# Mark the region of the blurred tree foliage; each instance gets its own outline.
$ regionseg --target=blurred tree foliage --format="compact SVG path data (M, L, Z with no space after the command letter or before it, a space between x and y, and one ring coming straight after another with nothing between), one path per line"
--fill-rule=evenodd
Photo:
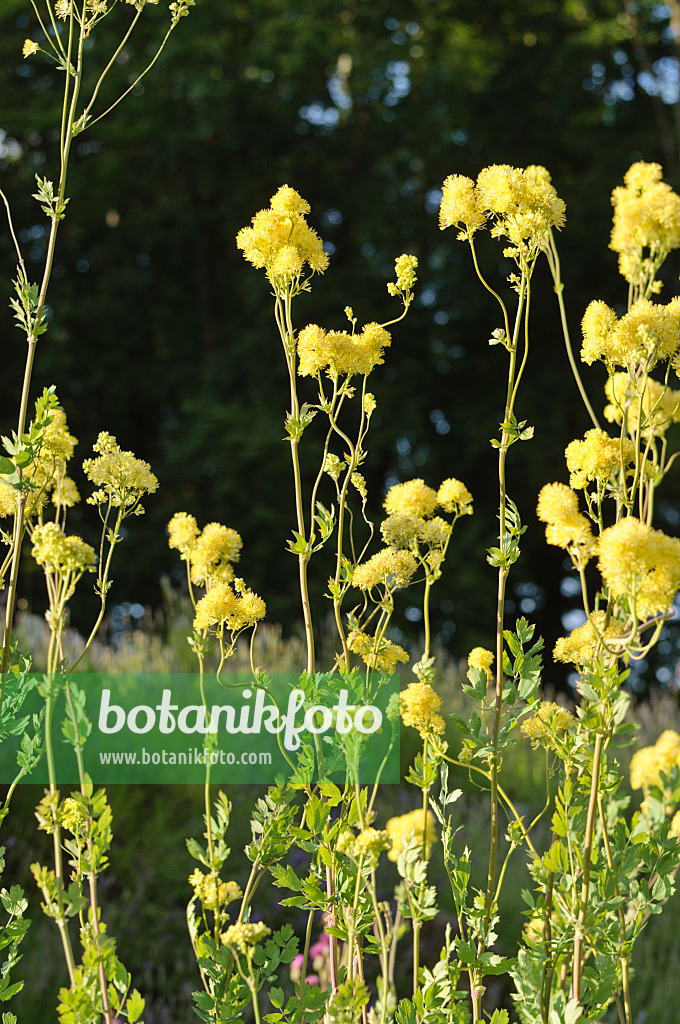
M475 176L487 163L545 164L567 205L568 223L559 240L574 342L583 309L595 296L614 304L625 295L608 242L611 191L634 159L659 160L675 187L679 186L677 4L600 0L267 0L199 1L136 96L80 137L68 192L73 197L62 232L51 294L52 323L38 350L35 388L55 382L84 457L100 428L151 462L162 488L148 503L146 522L135 523L117 571L112 599L159 603L158 577L176 564L165 543L165 523L179 509L235 526L244 536L243 576L268 602L270 617L290 624L298 616L294 562L285 551L293 510L287 445L281 440L286 388L265 278L243 262L233 236L285 181L312 202L312 218L332 251L331 268L300 304L306 322L343 327L343 307L350 303L361 321L388 319L391 307L385 286L397 254L414 251L421 265L418 307L396 331L386 362L371 378L379 413L366 469L376 517L386 483L417 475L436 485L448 475L462 478L476 497L476 516L459 524L450 566L438 589L440 637L457 657L491 637L494 575L482 557L496 530L494 455L488 443L502 414L503 350L487 346L497 312L475 280L466 248L437 227L438 187L449 172ZM566 479L562 448L589 427L570 375L546 270L533 307L534 352L519 409L536 426L536 441L511 452L510 492L531 527L515 577L514 604L537 618L549 644L562 632L561 553L547 547L534 517L535 495L546 480ZM37 277L45 246L44 221L30 196L35 172L54 176L60 74L38 58L21 59L24 37L38 38L28 0L4 0L0 10L0 163L2 178ZM24 356L7 310L0 313L4 358L0 384L4 431L12 428ZM142 29L118 60L117 83L130 81L168 16L162 5L146 11ZM90 41L102 56L111 52L133 10L120 3ZM509 271L495 246L481 246L490 277L501 281ZM0 254L4 290L8 291L15 259L3 232ZM677 479L670 477L662 514L674 526ZM596 368L585 379L596 408L603 404ZM39 610L42 584L26 582L26 599ZM321 565L315 582L320 595L326 579ZM667 294L675 291L673 263Z

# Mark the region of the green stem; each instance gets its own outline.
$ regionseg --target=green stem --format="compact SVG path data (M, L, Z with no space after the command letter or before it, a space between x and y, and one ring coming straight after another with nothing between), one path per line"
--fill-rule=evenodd
M580 1001L584 952L584 933L589 897L592 850L598 795L601 757L603 744L603 735L599 732L595 735L590 793L584 842L581 892L579 909L574 938L572 973L572 997Z

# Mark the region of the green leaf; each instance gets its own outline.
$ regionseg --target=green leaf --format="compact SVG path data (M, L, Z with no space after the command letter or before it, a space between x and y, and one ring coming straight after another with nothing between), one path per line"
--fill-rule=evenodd
M145 1006L145 999L140 995L139 991L134 989L127 1001L126 1007L129 1024L132 1024L140 1018Z
M466 964L475 964L477 960L477 955L475 949L467 942L459 938L455 938L455 943L459 959Z
M269 994L270 1001L272 1005L279 1009L283 1008L284 1002L284 993L282 989L277 987L271 987Z
M10 475L14 473L16 468L13 462L4 456L0 456L0 475Z

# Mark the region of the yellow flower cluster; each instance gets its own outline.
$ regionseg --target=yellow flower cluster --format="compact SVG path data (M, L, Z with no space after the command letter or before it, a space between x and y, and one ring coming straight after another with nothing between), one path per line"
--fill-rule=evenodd
M550 749L555 747L555 737L561 733L566 731L574 720L573 715L565 708L553 702L543 700L532 716L525 718L520 727L520 731L529 738L534 749L540 745Z
M272 198L269 209L259 211L252 219L252 227L245 227L239 231L236 239L238 248L242 250L245 258L257 268L264 268L269 279L275 287L288 287L291 283L299 281L306 263L311 272L322 273L326 270L329 260L318 234L306 224L305 216L310 212L310 205L293 189L283 184Z
M216 872L205 874L197 868L193 871L188 880L194 891L194 896L200 900L204 908L214 911L242 897L242 892L238 884L232 881L222 881Z
M537 249L550 228L561 228L565 220L565 205L550 183L550 176L545 168L536 166L520 169L505 165L494 165L483 169L478 176L476 184L470 179L460 175L449 176L444 182L440 216L440 229L453 225L460 226L459 239L472 238L473 233L484 226L489 215L494 221L491 232L494 237L505 236L521 251L528 245Z
M386 830L392 841L392 846L388 853L388 859L396 863L411 833L417 840L422 840L423 834L423 812L421 808L400 816L391 818L386 824ZM426 858L429 858L432 845L436 838L436 831L435 820L432 812L428 809L425 824L425 838L426 842L425 853Z
M206 630L215 624L224 625L233 632L252 626L264 617L266 610L265 602L256 594L244 586L242 580L236 580L235 585L236 591L225 581L216 582L196 604L194 623L194 630Z
M360 335L351 335L345 331L327 331L315 324L309 325L299 333L297 343L299 361L298 372L300 376L315 376L325 369L329 377L333 378L343 373L350 376L354 374L367 375L377 366L383 363L384 349L391 345L391 335L381 326L375 322L365 325Z
M486 673L487 679L492 680L492 667L494 659L494 654L488 650L480 647L476 647L470 651L468 658L468 667L477 669Z
M592 613L589 619L582 625L574 629L568 637L558 638L553 651L553 660L565 663L572 663L579 668L593 663L601 637L606 641L612 639L620 638L624 633L624 628L620 622L610 619L609 623L605 628L606 618L606 612L601 609ZM604 653L600 648L600 654Z
M594 554L595 541L588 519L578 511L578 497L575 491L560 482L544 485L539 495L537 507L537 517L546 524L546 539L548 543L567 550L577 568L583 567Z
M646 795L652 785L660 785L660 771L668 775L674 765L680 766L680 736L674 730L666 730L659 737L653 746L642 748L633 755L630 765L630 782L633 789L643 789Z
M77 536L66 536L57 523L50 522L35 527L32 537L33 544L32 555L36 562L44 567L47 572L58 573L81 573L89 569L93 572L96 561L96 553L92 547Z
M462 482L454 478L448 478L441 484L437 494L437 503L446 513L459 515L472 514L473 497Z
M271 929L262 922L255 923L238 923L230 926L220 937L222 944L233 947L245 954L265 938L271 934Z
M443 733L445 726L444 720L438 713L441 707L442 700L429 684L418 681L410 684L400 695L400 709L402 722L405 726L416 728L423 738L433 733L438 734Z
M626 368L642 365L650 369L659 361L671 357L678 348L680 327L680 298L676 297L665 306L653 303L647 299L638 300L625 315L618 319L614 311L600 300L595 300L587 307L582 321L583 341L580 358L589 365L600 359L609 367L618 366Z
M650 257L652 253L657 257L657 267L670 251L680 246L680 199L662 179L661 165L639 161L631 166L624 177L625 186L615 188L612 194L614 216L610 247L619 255L619 270L623 277L635 286L639 286L654 270Z
M387 493L384 503L385 510L389 513L404 513L419 517L424 517L432 514L438 503L436 490L426 485L422 479L414 479L409 481L392 486Z
M71 797L69 797L64 800L59 817L61 826L76 836L82 835L87 831L89 819L86 808L78 801Z
M362 858L370 864L374 866L377 862L382 851L389 851L392 846L392 838L387 830L378 830L372 827L367 827L356 836L349 830L342 833L339 838L337 846L338 851L356 859Z
M168 543L170 548L179 550L185 560L189 558L199 536L199 532L196 520L194 516L185 512L178 512L173 516L168 525L169 539Z
M610 422L622 424L625 417L625 429L633 436L639 429L643 437L655 436L662 437L669 426L680 421L680 392L667 387L648 376L642 396L632 378L626 372L619 372L609 377L605 385L605 392L608 402L604 410L605 418Z
M28 38L24 41L22 53L24 58L28 58L38 52L40 48L38 44L34 41Z
M72 5L71 0L57 0L55 7L55 13L57 17L63 20L70 16Z
M396 284L392 282L388 283L387 288L390 295L395 296L402 294L408 296L413 290L417 279L416 272L418 261L414 255L403 254L395 260L395 274L397 278Z
M390 590L407 586L417 571L418 565L414 556L408 551L396 550L392 548L385 548L374 555L366 562L358 566L353 570L352 585L365 591L378 586L383 586Z
M361 631L356 630L349 633L348 644L350 651L359 655L368 667L380 673L394 673L397 663L407 663L409 659L405 650L398 645L384 639L379 640Z
M572 441L565 450L566 465L570 472L570 487L576 490L585 489L591 481L606 482L622 468L622 462L624 469L635 462L635 447L629 438L612 438L603 430L595 428L586 432L584 439Z
M669 610L680 585L680 539L670 537L633 517L629 516L603 531L598 542L598 568L613 597L634 596L638 617L643 618Z
M121 450L115 437L106 432L101 432L92 449L100 456L95 459L88 459L83 462L83 469L89 480L100 487L87 501L91 504L103 504L108 502L115 507L129 507L137 503L140 497L146 493L154 493L158 487L158 480L150 470L148 463L135 457L133 453Z
M194 584L210 586L218 582L230 583L234 577L232 564L239 560L243 541L237 531L213 521L206 526L188 550L191 569L191 579ZM187 519L183 525L186 532L191 526Z

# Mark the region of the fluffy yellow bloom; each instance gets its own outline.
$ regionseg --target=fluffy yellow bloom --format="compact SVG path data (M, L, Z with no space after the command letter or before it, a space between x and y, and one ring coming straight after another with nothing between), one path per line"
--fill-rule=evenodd
M462 482L451 477L442 482L437 493L437 505L449 514L454 513L458 515L472 514L473 497Z
M215 871L206 875L197 868L193 871L188 880L194 891L194 896L200 900L204 908L214 911L242 897L242 892L238 884L232 881L222 881Z
M598 542L598 567L607 586L614 597L635 596L637 613L641 619L669 609L680 586L680 539L670 537L630 516L603 531Z
M72 5L71 0L57 0L55 7L55 14L61 19L65 19L70 16Z
M269 209L259 211L252 219L252 227L245 227L237 234L237 245L243 252L245 258L257 268L264 268L270 281L276 286L286 286L300 277L306 263L311 271L323 273L329 262L320 238L306 223L305 216L310 210L309 204L290 187L284 184L272 198Z
M384 543L389 546L400 549L409 548L417 538L423 525L423 521L420 517L407 513L393 513L382 522L380 528Z
M412 833L416 839L422 839L423 833L423 811L419 809L400 816L391 818L386 824L386 829L392 841L392 846L388 853L388 859L395 862L403 850L406 842ZM432 813L429 809L426 816L425 829L426 848L425 855L428 859L432 845L436 838L436 829L435 820Z
M657 258L658 267L670 250L680 247L680 199L667 184L662 181L662 169L660 165L641 161L632 165L624 177L625 186L615 188L612 194L614 216L610 247L619 255L619 270L623 277L632 284L639 287L650 273L649 258L653 253Z
M89 820L87 812L83 804L71 797L65 799L61 809L60 820L61 825L75 836L82 835L87 831Z
M382 851L389 851L392 846L392 839L387 830L378 830L372 827L367 827L355 837L351 832L342 833L342 847L340 851L358 859L362 857L370 864L376 865Z
M398 513L405 513L420 517L430 516L438 504L437 493L433 488L426 485L423 480L419 478L392 486L388 491L384 503L384 508L389 514Z
M96 553L92 547L77 536L66 536L56 522L51 522L34 528L32 539L33 543L32 554L37 564L42 565L48 572L81 573L89 569L93 571L96 560Z
M546 539L548 543L566 549L578 567L586 564L594 552L595 544L589 520L578 512L578 497L575 491L563 484L555 483L545 485L540 492L537 507L537 517L546 524Z
M405 726L416 728L423 738L432 733L440 734L444 731L445 723L442 717L438 713L441 707L441 699L429 684L418 681L407 686L400 696L400 709L402 722Z
M214 522L207 525L195 542L190 552L191 578L195 586L217 581L230 582L235 577L231 564L239 560L242 543L241 538L237 531Z
M407 663L409 659L405 649L383 638L379 641L364 632L355 630L351 632L348 638L348 644L350 651L359 655L368 667L380 673L393 673L398 663Z
M65 507L69 508L75 506L80 500L80 495L75 483L70 477L60 474L55 478L52 493L52 501L54 505L64 508Z
M300 332L297 343L298 355L298 374L302 376L315 376L325 369L329 376L333 377L343 373L350 376L354 374L368 375L376 366L383 363L384 349L391 345L391 337L388 331L375 322L364 326L360 335L351 335L345 331L335 331L327 332L317 325L309 325Z
M574 720L573 715L565 708L553 702L543 701L533 715L524 719L520 727L520 731L531 740L533 749L540 745L550 749L555 747L555 736L566 731Z
M168 525L169 539L168 543L170 548L179 550L183 558L188 558L199 536L199 532L196 520L194 516L185 512L178 512L173 516Z
M409 552L385 548L374 555L366 562L358 566L354 570L352 580L353 586L363 589L370 589L376 586L383 586L393 589L407 586L417 570L418 566L415 557Z
M388 283L387 288L390 295L395 296L402 294L408 296L412 291L416 282L416 269L418 265L418 260L414 255L403 254L395 260L395 275L397 279L396 284L392 282Z
M433 547L443 547L450 537L452 530L452 525L440 517L436 516L431 519L424 521L420 527L419 536L422 541L427 545Z
M635 447L628 438L612 438L605 431L596 428L587 431L583 440L574 440L566 447L565 454L567 467L570 471L570 486L575 489L585 489L590 481L607 481L622 468L622 459L624 469L635 462Z
M533 166L524 170L506 165L493 165L482 170L477 178L476 191L479 206L496 217L491 233L496 237L505 236L520 250L526 243L535 248L540 245L549 228L561 228L565 221L565 205L550 183L550 177L545 169Z
M641 399L638 387L627 373L619 372L608 378L605 387L605 393L609 403L604 410L605 419L621 425L625 419L626 430L632 435L640 429L645 439L651 435L663 437L668 427L673 423L680 422L680 392L667 387L651 378L647 378L646 385Z
M592 613L588 621L573 630L569 636L558 639L554 647L553 656L554 660L565 663L572 663L579 668L593 663L599 643L599 636L603 637L605 641L621 637L624 633L624 627L618 621L610 619L609 625L605 629L606 611L600 610Z
M646 794L652 785L660 785L660 771L668 775L674 765L680 766L680 737L674 730L666 730L658 738L654 746L642 748L633 755L630 766L630 782L633 789L642 789Z
M477 646L469 652L468 659L468 666L485 672L489 681L492 677L492 667L494 660L494 654L490 651Z
M222 944L233 947L245 954L265 938L271 934L271 929L262 922L255 923L240 923L232 925L220 936Z
M194 629L199 630L208 629L215 624L225 625L230 631L236 631L252 625L264 617L266 610L265 601L244 586L242 581L238 580L235 585L239 589L239 594L235 593L228 582L218 581L196 604L194 623Z
M24 58L27 58L38 52L40 48L38 44L34 40L27 39L24 41L22 53Z
M101 488L87 500L92 504L101 504L109 502L114 506L128 507L136 503L143 494L156 492L158 485L158 480L150 470L149 464L135 457L132 452L121 450L115 438L106 432L101 432L93 449L100 456L95 459L88 459L83 462L83 469L89 480Z
M443 192L439 215L439 223L441 231L450 226L462 226L458 236L461 241L473 236L474 232L485 226L486 216L479 204L474 182L470 178L460 175L449 175L443 183Z
M581 352L582 361L590 364L599 358L609 366L630 367L643 364L650 368L658 362L671 356L677 350L680 327L680 306L677 298L666 305L655 304L646 299L640 299L619 321L613 310L598 300L591 302L584 315L582 324L584 341Z

